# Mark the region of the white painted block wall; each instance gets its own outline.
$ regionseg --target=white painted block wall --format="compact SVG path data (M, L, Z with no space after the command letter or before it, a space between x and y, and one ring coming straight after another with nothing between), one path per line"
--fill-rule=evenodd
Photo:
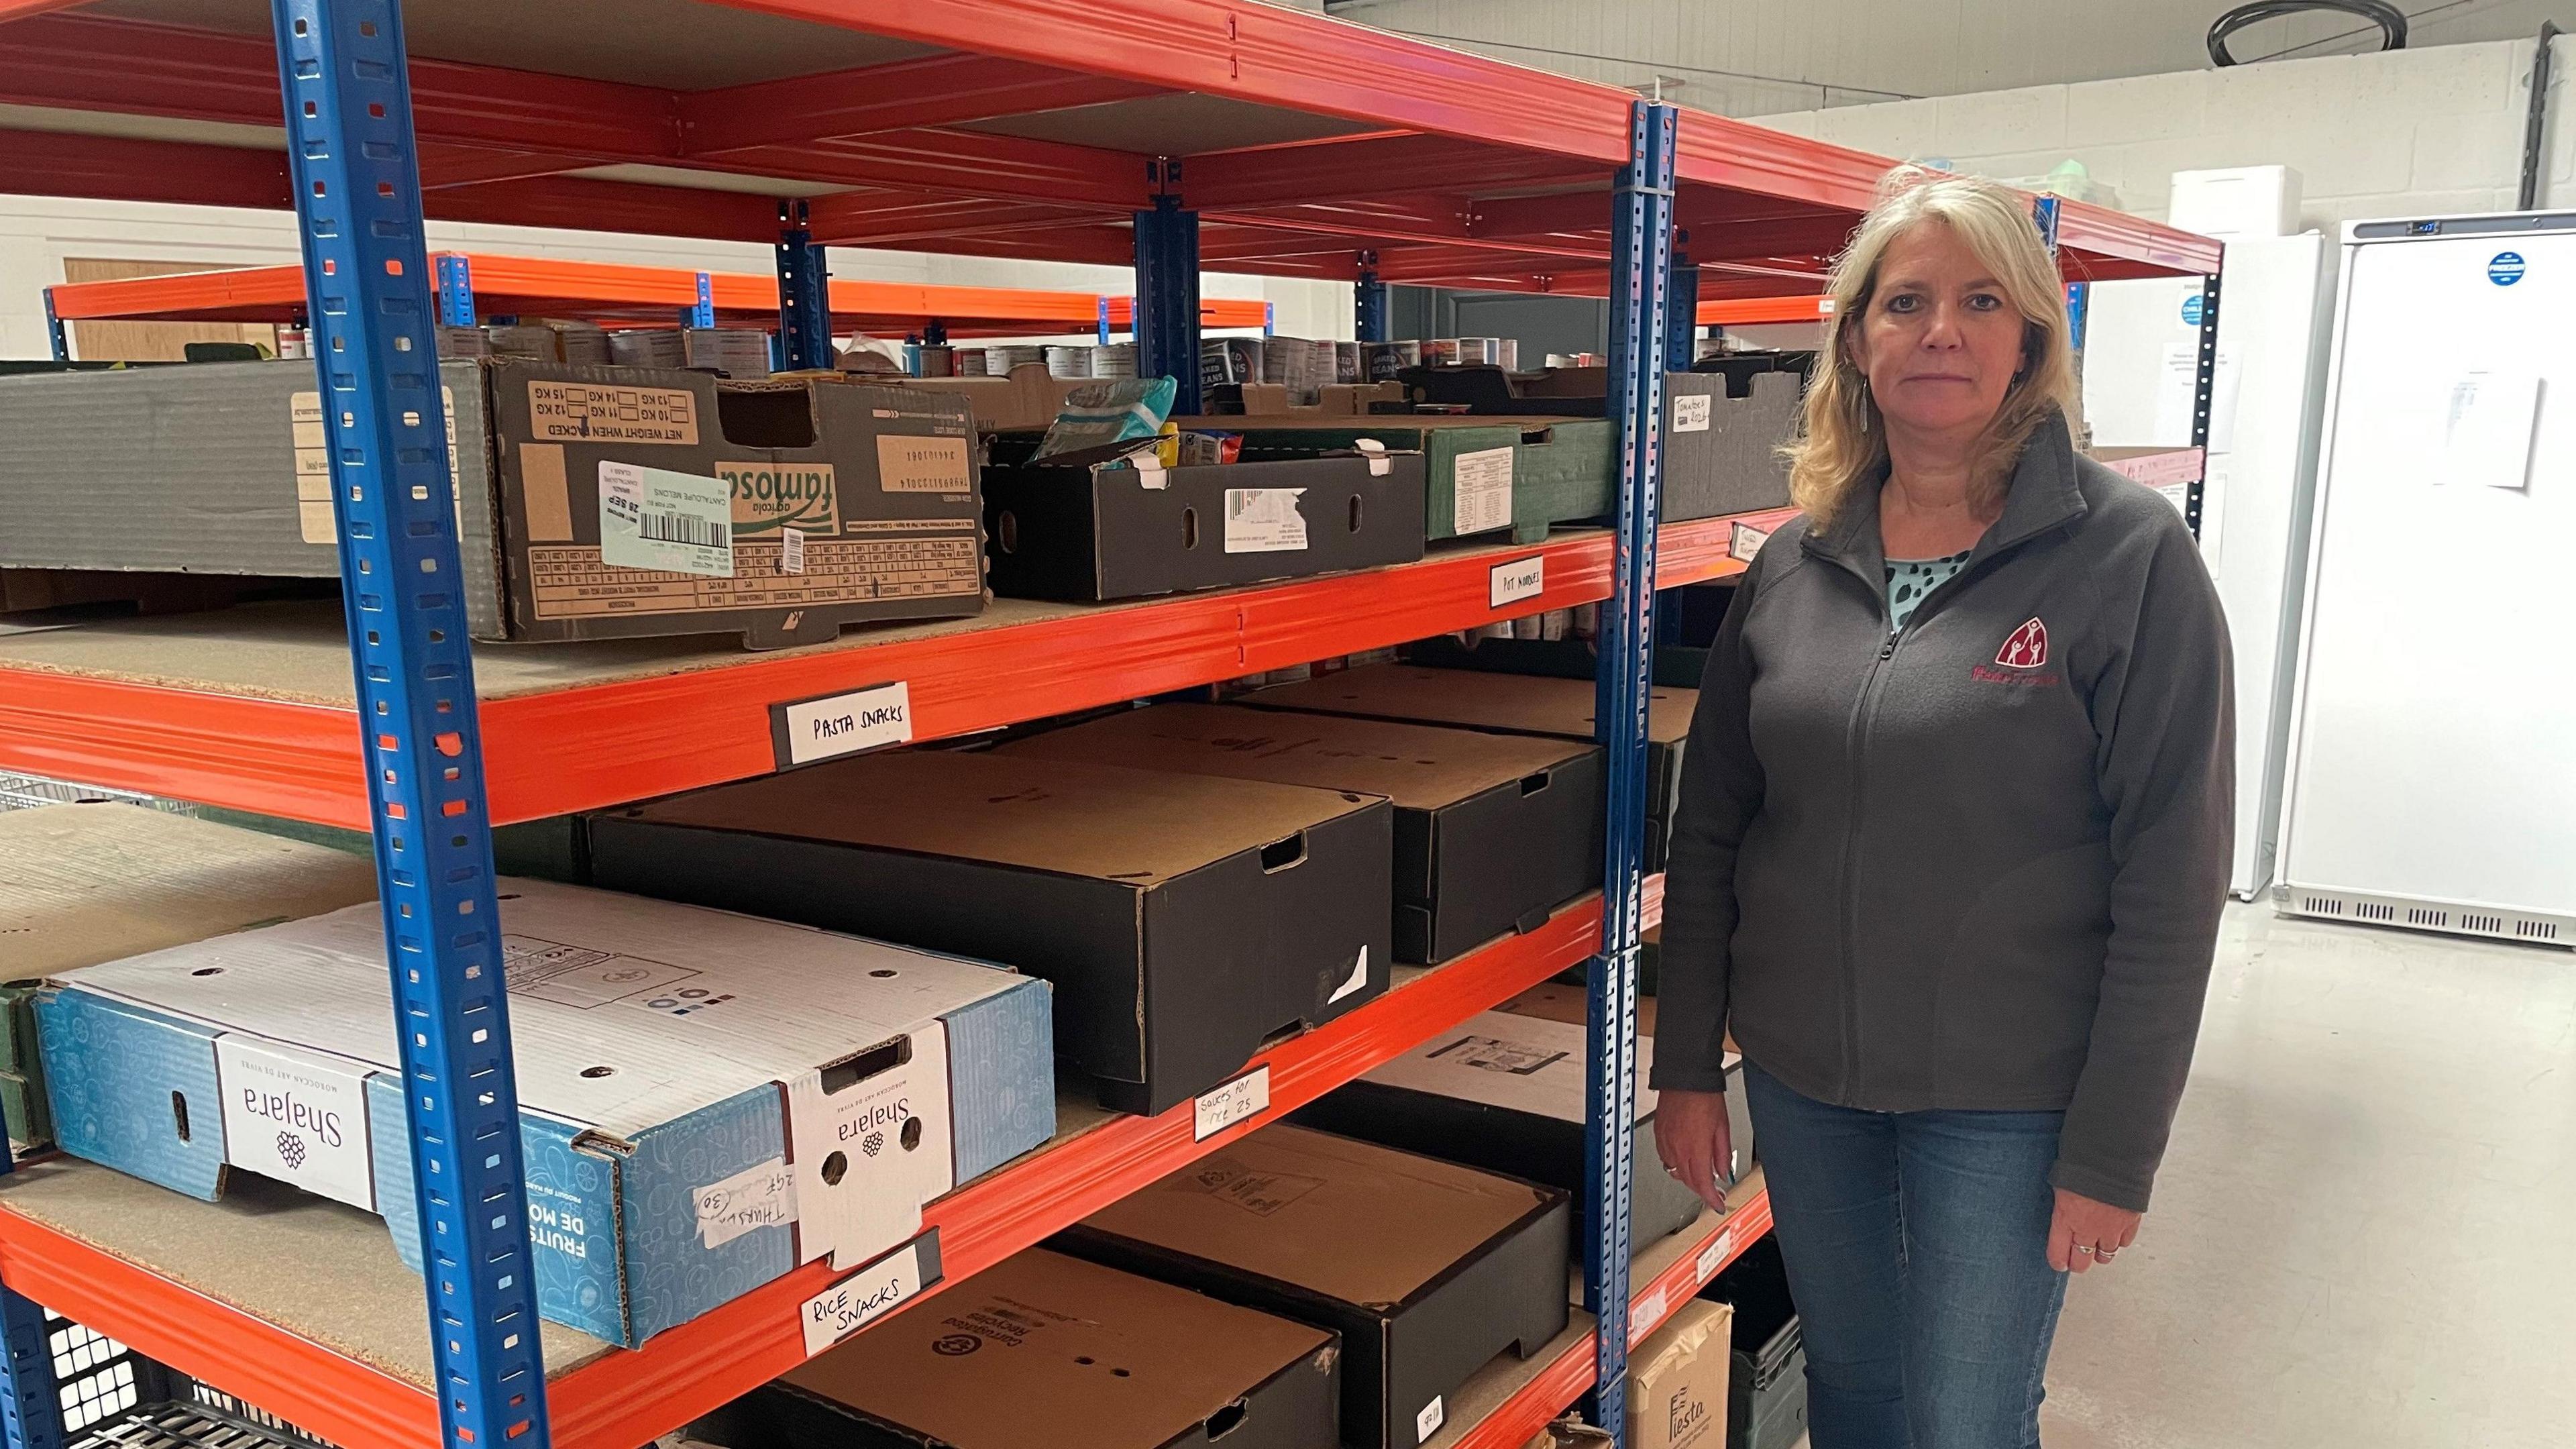
M0 195L0 358L37 358L50 354L41 289L64 280L65 257L201 262L210 267L293 263L298 253L290 214L242 209ZM775 266L767 245L432 221L426 236L431 249L453 249L766 274ZM1072 290L1121 294L1133 290L1133 272L1118 267L836 248L829 253L834 277L959 285ZM1284 335L1347 340L1353 336L1353 288L1347 283L1212 273L1201 278L1204 297L1263 298L1273 304L1277 330Z
M2499 41L2347 57L2308 59L1760 116L1759 124L1898 158L1945 158L1955 169L2005 177L2040 176L2070 157L2117 191L2120 209L2162 220L2176 170L2287 163L2304 177L2303 225L2329 230L2348 218L2512 209L2516 201L2532 41ZM2566 82L2576 37L2557 40L2541 205L2576 199L2576 92Z

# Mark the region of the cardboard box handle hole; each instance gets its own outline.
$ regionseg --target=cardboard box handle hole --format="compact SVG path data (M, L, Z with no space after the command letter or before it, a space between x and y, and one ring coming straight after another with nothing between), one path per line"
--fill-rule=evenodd
M1300 832L1264 846L1261 851L1261 863L1264 873L1276 873L1295 867L1304 861L1307 853L1305 832Z

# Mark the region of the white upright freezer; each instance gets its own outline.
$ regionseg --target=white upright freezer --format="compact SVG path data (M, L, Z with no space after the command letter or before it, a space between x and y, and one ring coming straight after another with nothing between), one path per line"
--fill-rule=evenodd
M2294 711L2279 898L2297 914L2545 944L2576 945L2576 652L2567 644L2576 607L2576 212L2349 222L2344 231L2341 298Z
M2203 495L2201 546L2224 603L2235 655L2238 713L2236 841L2230 888L2241 898L2254 899L2273 880L2288 741L2288 720L2330 336L2326 237L2310 234L2228 240L2221 278L2219 344ZM2099 282L2089 293L2083 397L2095 444L2101 447L2188 446L2198 359L2199 278Z

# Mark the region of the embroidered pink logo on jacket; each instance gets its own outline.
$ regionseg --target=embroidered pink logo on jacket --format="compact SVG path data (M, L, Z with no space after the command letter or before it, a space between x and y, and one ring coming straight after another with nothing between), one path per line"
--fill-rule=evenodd
M2046 627L2040 618L2033 617L2017 628L2005 641L1994 660L1997 665L2017 669L2031 669L2043 667L2048 662L2048 639Z

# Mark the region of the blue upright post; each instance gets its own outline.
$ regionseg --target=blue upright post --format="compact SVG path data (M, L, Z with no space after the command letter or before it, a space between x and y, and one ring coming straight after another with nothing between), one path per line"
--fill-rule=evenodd
M780 203L780 230L776 253L781 312L777 352L784 370L829 370L835 367L828 302L828 273L823 246L812 242L807 203L800 199Z
M478 312L474 297L469 259L463 254L443 253L434 258L437 310L440 326L471 328L478 325Z
M1620 479L1613 596L1601 606L1596 714L1598 736L1608 752L1608 787L1601 951L1586 988L1591 1073L1587 1092L1586 1147L1592 1171L1584 1191L1593 1233L1583 1252L1585 1305L1598 1319L1592 1422L1623 1441L1629 1298L1629 1228L1636 1063L1636 996L1643 893L1642 864L1647 795L1647 712L1651 689L1653 583L1655 576L1666 331L1670 311L1676 109L1642 99L1632 107L1632 158L1614 187L1610 410L1618 425Z
M1355 339L1363 343L1388 341L1390 328L1388 287L1377 272L1378 255L1374 250L1361 252L1355 287Z
M0 1285L0 1438L8 1449L63 1449L64 1428L45 1309L10 1289ZM0 1140L0 1177L14 1170L13 1152L6 1140ZM51 298L48 290L46 307L51 321Z
M2068 283L2065 290L2070 324L2070 345L2080 353L2085 343L2089 304L2089 285L2082 283Z
M49 286L43 292L44 306L52 357L56 362L68 362L70 358L66 328L55 309L52 290Z
M2053 258L2057 253L2060 215L2060 199L2053 195L2039 195L2034 200L2033 219L2041 234L2044 243Z
M1266 339L1276 335L1276 308L1274 302L1265 302L1264 311L1263 334Z
M1135 300L1134 334L1138 349L1137 376L1147 378L1168 375L1176 380L1174 416L1192 416L1202 411L1200 379L1199 220L1197 212L1183 209L1178 191L1179 162L1159 159L1153 166L1158 191L1151 209L1134 212L1134 241L1137 293Z
M315 358L331 446L330 468L400 1050L444 1444L543 1449L548 1435L517 1107L474 687L449 474L401 15L394 0L272 0Z
M1097 340L1103 347L1111 343L1112 331L1111 300L1107 294L1101 294L1097 300ZM1131 297L1131 324L1133 319L1132 314L1133 300Z
M692 328L707 329L716 326L716 315L712 295L712 280L710 274L702 271L695 275L696 300L692 307L685 309L682 315L682 326Z
M1696 319L1700 278L1699 270L1680 249L1688 244L1688 232L1677 230L1665 334L1667 340L1665 365L1668 371L1683 372L1690 371L1696 360Z

